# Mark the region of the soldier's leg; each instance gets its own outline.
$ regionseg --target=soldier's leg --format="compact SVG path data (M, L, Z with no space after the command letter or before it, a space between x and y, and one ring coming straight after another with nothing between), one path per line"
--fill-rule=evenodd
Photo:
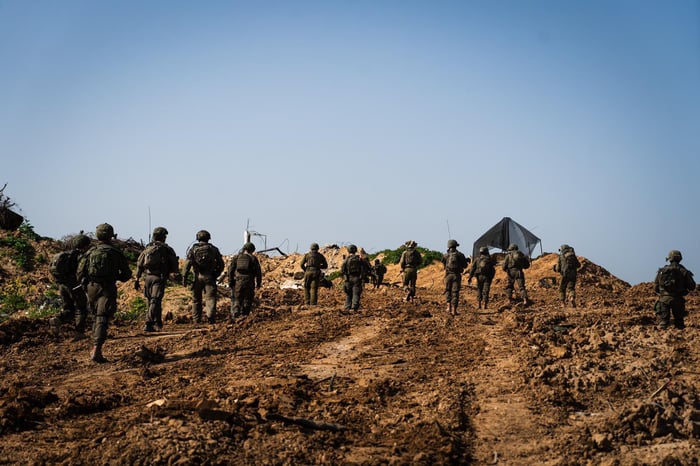
M147 275L144 279L144 296L147 298L148 306L146 318L146 322L144 327L144 331L149 332L155 331L154 326L156 319L155 315L157 311L157 305L155 297L154 288L154 281L151 276Z
M352 286L349 280L346 280L344 284L344 291L346 295L345 307L343 308L346 310L350 310L352 306L352 299L353 291Z
M361 296L363 287L362 279L357 278L355 283L353 284L352 303L352 309L356 311L359 309Z
M192 313L193 321L196 323L200 323L202 320L202 299L204 284L200 279L196 277L192 286L192 298L193 296Z
M251 313L254 301L254 284L252 281L246 285L244 289L243 298L243 307L244 311L243 311L245 315L249 315Z
M304 303L307 305L311 304L312 299L311 294L311 287L312 279L311 274L307 272L304 276L303 282L304 294Z
M319 281L319 277L317 276L311 280L310 285L310 299L309 304L313 305L317 305L318 295Z
M511 275L510 273L506 273L507 279L506 293L509 300L512 300L512 295L513 297L515 279Z
M82 287L76 290L72 290L73 299L76 305L75 318L76 331L81 334L84 333L86 325L87 319L87 310L88 306L87 301L87 297Z
M484 277L483 288L482 294L484 302L484 309L488 308L489 299L490 293L491 279Z
M570 300L571 304L571 305L574 309L576 306L576 288L575 290L576 281L574 278L573 280L569 280L567 287L568 296Z
M243 315L242 303L241 286L240 280L237 280L235 284L233 289L231 290L232 294L231 303L231 312L232 320Z
M215 282L211 283L207 283L204 288L205 296L205 308L207 320L211 324L215 323L216 317L217 291L217 286Z
M684 319L686 314L684 298L680 297L673 298L671 305L671 310L673 315L674 321L674 328L681 329L685 328Z
M526 288L524 276L521 275L517 280L519 288L519 289L521 293L521 297L522 297L524 303L527 302L528 297Z
M566 305L566 292L568 284L568 279L564 276L562 276L561 279L559 287L559 291L560 297L561 307L565 307Z
M96 283L90 283L88 286L88 293L90 300L95 305L95 319L93 336L94 342L94 346L91 355L91 359L96 362L100 363L107 362L102 353L102 348L106 340L109 320L114 314L116 310L116 286L111 290Z
M670 322L670 303L664 300L659 299L655 304L655 311L658 320L658 324L661 329L666 329Z

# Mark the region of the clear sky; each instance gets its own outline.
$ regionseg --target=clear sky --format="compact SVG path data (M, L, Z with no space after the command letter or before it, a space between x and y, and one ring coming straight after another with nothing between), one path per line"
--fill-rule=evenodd
M475 239L506 215L541 237L544 251L554 252L562 242L632 284L652 280L670 248L683 251L685 265L700 274L700 1L593 0L579 1L492 0L476 1L184 1L0 0L0 181L39 234L58 238L109 221L121 237L148 240L149 224L169 228L168 241L182 257L199 229L207 229L224 254L238 250L246 225L267 236L267 246L303 252L310 243L354 243L371 251L397 247L411 238L429 249L444 250L451 235L468 254Z

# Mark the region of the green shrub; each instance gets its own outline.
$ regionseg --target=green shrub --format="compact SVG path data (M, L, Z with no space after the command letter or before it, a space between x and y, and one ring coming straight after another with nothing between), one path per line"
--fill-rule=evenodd
M335 280L336 279L341 276L341 272L342 271L338 270L331 273L327 274L326 273L326 278L331 281Z
M61 309L53 306L42 306L38 307L34 307L30 308L27 312L27 317L33 319L37 319L44 318L55 315L61 312Z
M18 278L8 282L0 291L0 311L6 314L10 314L27 309L29 307L29 303L26 298L30 288Z
M133 321L138 320L144 317L147 311L148 307L148 302L142 297L138 296L131 299L128 310L122 311L118 311L115 316L116 319L124 321Z
M19 267L26 271L31 271L33 268L35 251L28 239L23 236L7 236L7 237L0 239L0 246L10 247L14 252L13 258Z
M369 256L370 260L372 261L380 255L383 255L381 262L385 265L398 264L405 247L401 245L401 247L393 250L387 249L383 250ZM443 256L441 252L419 247L415 248L419 251L422 257L422 262L419 268L422 268L431 265L436 260L441 260Z

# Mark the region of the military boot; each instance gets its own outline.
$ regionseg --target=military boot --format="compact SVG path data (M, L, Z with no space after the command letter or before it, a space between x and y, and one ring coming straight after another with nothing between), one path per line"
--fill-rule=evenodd
M566 301L567 300L563 299L561 301L560 307L562 308L566 308Z
M107 361L102 354L102 344L100 343L95 345L92 350L90 357L91 360L97 363L106 363Z
M49 323L51 330L51 331L54 336L58 336L61 322L59 318L55 316L49 319Z
M571 306L572 308L576 308L577 307L576 304L575 298L572 298L571 301Z
M480 300L479 299L477 309L482 309L482 301Z
M450 315L452 315L452 307L451 303L448 303L446 307L446 312Z
M484 302L483 309L487 309L488 307L488 299L484 300Z

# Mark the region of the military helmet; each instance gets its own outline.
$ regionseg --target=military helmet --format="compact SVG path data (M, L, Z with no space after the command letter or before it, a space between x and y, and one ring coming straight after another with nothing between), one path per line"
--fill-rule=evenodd
M669 261L674 262L678 262L682 261L682 255L680 251L676 250L671 250L668 254L667 258L665 258Z
M244 250L250 253L254 252L255 250L255 245L251 242L246 242L243 247Z
M479 253L485 255L489 255L489 248L487 246L483 246L479 248Z
M519 249L517 244L512 243L512 244L509 245L508 250L511 251L518 251Z
M164 240L168 233L167 229L163 227L157 227L153 229L152 238L155 240Z
M109 223L104 223L96 226L96 236L98 240L108 240L115 237L113 228Z
M203 241L208 242L211 238L211 236L209 232L205 230L201 230L197 232L196 237L197 241Z
M350 244L347 248L350 253L353 254L357 252L357 246L353 244Z
M90 243L90 238L87 236L83 234L79 234L72 238L71 243L72 248L77 249L82 249L89 245Z
M452 239L450 239L449 241L448 239L447 246L449 248L455 248L459 246L459 244L456 240Z
M310 250L314 250L315 251L319 250L319 246L318 243L314 243L316 242L310 244Z
M375 264L380 264L380 260L379 259L375 259Z
M414 240L410 240L406 242L406 246L409 248L414 248L418 245L417 244Z
M564 251L570 249L570 246L567 244L562 244L559 250L563 252Z

